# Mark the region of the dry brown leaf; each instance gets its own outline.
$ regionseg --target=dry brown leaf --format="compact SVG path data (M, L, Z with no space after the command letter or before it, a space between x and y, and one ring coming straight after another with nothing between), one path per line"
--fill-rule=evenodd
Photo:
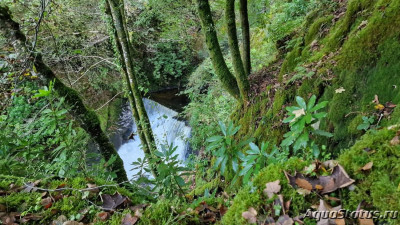
M120 205L126 200L127 200L127 197L120 195L118 192L113 195L104 194L101 196L103 200L103 203L102 208L105 210L112 210L116 208Z
M279 218L277 222L277 224L284 225L293 225L294 223L293 219L288 216L289 215L284 215L280 217Z
M107 212L101 212L97 214L98 218L102 221L106 221L109 217L111 215Z
M337 165L334 169L332 175L330 175L334 178L336 186L339 188L343 188L348 186L355 182L353 179L352 180L341 165Z
M324 194L332 192L338 189L337 188L337 187L334 180L331 176L320 176L319 179L320 182L323 187L323 191L322 189L321 194Z
M52 205L52 201L51 197L48 197L41 200L41 202L42 206L46 209L50 208Z
M358 219L359 225L374 225L374 223L372 219L365 218L366 215L367 214L362 212L368 212L362 209L358 210L360 211L360 217ZM360 204L359 207L361 204L360 202Z
M399 136L395 136L390 142L391 145L395 146L400 144Z
M267 183L266 186L266 187L263 192L263 193L269 197L267 198L271 198L281 190L280 180L275 180L277 181Z
M219 212L221 217L224 216L228 209L225 205L221 204L221 206L219 208Z
M121 223L121 225L132 225L136 224L137 220L138 222L138 217L133 216L129 213L127 214L126 214Z
M332 169L336 166L338 165L338 161L336 160L328 160L322 163L322 165L326 168Z
M335 224L338 225L345 225L346 223L345 224L345 219L335 219Z
M98 193L100 191L97 187L97 185L95 184L88 183L87 186L89 190L87 190L91 192Z
M299 186L299 187L304 189L307 190L311 191L312 189L313 188L311 183L305 179L297 178L295 182L296 182L297 186Z
M371 162L369 162L361 168L362 171L366 171L371 169L373 165L373 164L372 160Z
M311 192L312 191L301 188L299 188L295 190L299 193L299 194L304 196L310 194Z
M371 102L375 104L380 104L378 95L375 95L374 98L375 99Z
M248 209L249 210L242 213L242 217L248 221L248 223L254 224L257 223L257 217L256 219L257 213L257 211L252 207L251 207Z

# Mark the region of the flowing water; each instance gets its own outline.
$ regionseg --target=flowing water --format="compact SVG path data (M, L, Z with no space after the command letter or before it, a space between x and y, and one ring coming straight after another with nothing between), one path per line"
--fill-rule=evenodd
M190 145L189 147L188 139L191 133L191 128L185 125L185 122L176 119L179 113L154 101L147 99L143 99L144 103L156 141L158 149L161 150L161 145L166 144L176 146L177 148L175 153L179 155L180 160L184 161L189 153ZM130 124L131 129L128 129L128 133L133 132L134 136L125 143L120 146L118 152L124 163L124 167L128 175L129 180L130 178L139 171L132 171L133 166L131 164L139 158L143 159L144 153L140 147L141 142L136 131L136 124L133 122L130 107L126 107L121 116L121 122Z

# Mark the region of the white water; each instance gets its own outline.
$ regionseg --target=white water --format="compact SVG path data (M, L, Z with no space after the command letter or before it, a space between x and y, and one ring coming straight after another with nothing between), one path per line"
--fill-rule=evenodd
M177 146L176 152L174 152L180 156L178 158L183 161L185 160L185 156L189 146L187 140L190 136L191 128L185 125L185 123L173 118L178 115L178 113L154 101L147 99L143 99L146 111L150 121L151 127L155 136L157 146L160 151L161 149L161 144L165 144ZM141 143L136 131L136 125L134 122L133 126L133 130L135 134L134 139L124 144L119 148L118 152L124 163L124 167L127 173L129 180L139 171L132 171L133 166L131 164L139 158L144 158L144 153L140 146ZM132 114L128 111L122 116L128 116L132 117Z

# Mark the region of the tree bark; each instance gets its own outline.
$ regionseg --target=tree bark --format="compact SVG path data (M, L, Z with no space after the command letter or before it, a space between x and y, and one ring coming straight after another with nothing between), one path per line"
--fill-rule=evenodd
M101 130L100 122L95 112L87 108L77 92L63 84L61 80L57 78L53 71L43 62L41 54L37 53L29 53L25 45L26 43L26 36L20 31L19 24L12 20L11 16L7 8L0 7L0 29L7 39L13 43L15 50L27 55L29 60L31 60L39 74L44 77L46 84L54 80L54 88L60 95L65 97L65 101L71 108L70 113L75 117L82 127L93 139L99 146L100 151L105 160L109 160L112 156L116 156L117 158L111 166L111 169L116 172L118 181L122 182L128 180L123 166L123 162L112 144L105 133Z
M235 0L226 0L225 19L227 24L228 36L228 42L231 54L233 67L234 67L235 74L241 97L244 103L248 102L248 94L250 86L248 80L247 75L244 68L239 48L237 34L235 14Z
M202 28L204 32L206 39L206 43L209 50L210 56L215 72L222 84L225 89L234 97L239 100L241 93L239 90L238 84L235 78L229 70L224 59L218 40L217 34L215 29L214 20L213 22L210 6L208 0L197 0L198 11L201 20Z
M112 17L113 27L115 34L115 40L117 48L124 71L125 77L129 92L130 100L135 121L142 134L139 134L142 144L142 146L147 145L143 150L150 159L156 159L154 153L156 150L156 146L154 137L148 116L145 110L141 94L138 87L138 83L135 74L133 59L133 51L131 47L128 33L124 21L125 21L124 14L123 1L117 0L107 0L107 7L110 11ZM154 176L157 172L152 168Z
M242 31L243 45L242 52L242 56L244 68L247 75L251 74L251 66L250 45L250 29L248 17L248 13L247 0L240 0L239 5L240 16Z

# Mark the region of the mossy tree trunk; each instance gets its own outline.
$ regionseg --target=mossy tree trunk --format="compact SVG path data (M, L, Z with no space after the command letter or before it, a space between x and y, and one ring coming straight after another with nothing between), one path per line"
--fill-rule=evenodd
M236 25L235 12L235 0L226 0L225 13L225 19L227 24L228 36L228 42L232 58L232 62L236 76L237 83L240 91L241 97L244 102L248 102L249 82L243 64L239 48Z
M198 11L201 21L203 31L205 35L206 41L207 46L209 50L211 60L215 71L225 89L234 97L237 99L240 99L240 93L239 88L237 82L235 78L229 70L224 59L218 40L217 35L212 17L210 6L208 0L197 0Z
M239 7L240 17L242 32L243 45L242 56L244 68L247 75L251 74L251 66L250 45L250 29L248 17L248 13L247 0L240 0L239 3Z
M53 71L43 62L41 54L37 53L30 53L26 47L26 36L20 31L19 24L12 20L11 16L7 8L0 7L0 29L3 34L19 53L26 55L27 59L31 60L39 74L44 78L46 83L54 80L54 88L59 94L65 98L65 102L71 107L70 113L79 121L81 126L93 139L99 146L100 151L105 160L109 160L112 156L116 156L117 158L113 164L111 169L116 172L118 181L122 182L127 180L127 176L123 166L123 162L119 155L107 136L101 128L99 119L94 111L87 108L84 104L78 93L73 89L66 86L61 80L57 78Z
M111 16L112 22L111 32L113 32L114 42L122 67L123 72L125 76L125 80L127 85L128 93L133 115L138 128L139 137L141 141L145 154L151 159L156 158L154 154L156 147L155 141L148 116L145 110L141 94L139 90L133 62L133 50L130 45L129 35L126 28L125 21L124 3L120 0L106 0L106 12ZM152 167L153 175L156 175L156 171Z

